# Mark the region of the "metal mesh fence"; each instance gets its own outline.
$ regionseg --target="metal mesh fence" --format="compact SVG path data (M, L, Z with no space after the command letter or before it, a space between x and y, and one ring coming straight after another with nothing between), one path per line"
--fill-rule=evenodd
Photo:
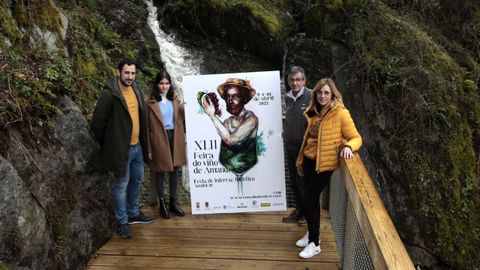
M337 248L343 270L352 270L374 269L365 241L362 234L344 184L340 171L338 169L332 176L330 187L330 212L333 230L336 238Z

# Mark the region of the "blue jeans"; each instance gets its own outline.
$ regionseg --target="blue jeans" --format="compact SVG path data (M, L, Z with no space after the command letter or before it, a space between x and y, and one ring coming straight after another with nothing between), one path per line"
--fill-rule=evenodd
M118 224L128 224L128 217L136 217L139 213L139 197L140 189L144 174L143 157L142 149L140 143L135 144L137 145L131 145L129 150L126 174L124 176L116 178L112 190L114 209L116 219Z

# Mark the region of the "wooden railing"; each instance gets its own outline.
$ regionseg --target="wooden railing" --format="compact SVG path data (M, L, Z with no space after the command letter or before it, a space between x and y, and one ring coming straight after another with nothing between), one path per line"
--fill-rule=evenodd
M346 217L342 223L347 224L349 223L348 219L354 218L360 231L363 241L362 245L366 246L368 254L360 256L370 256L364 260L369 260L369 265L373 265L373 269L391 269L406 270L415 268L378 193L358 153L355 153L354 159L341 161L340 167L337 173L338 180L337 184L345 186L340 188L346 190L346 197L345 202L350 205L344 207L344 209L352 209L355 217ZM342 248L347 253L353 251L358 253L359 247ZM351 269L372 268L370 267L350 266L343 269L353 268ZM353 241L340 241L346 245L351 245ZM334 196L336 191L332 189L329 196ZM343 227L342 235L348 235ZM359 258L358 254L349 257ZM344 210L347 216L349 211Z

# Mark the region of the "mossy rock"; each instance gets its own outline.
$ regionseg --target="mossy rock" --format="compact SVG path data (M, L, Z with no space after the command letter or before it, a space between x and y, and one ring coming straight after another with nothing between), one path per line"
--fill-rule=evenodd
M259 55L274 62L278 62L282 53L282 46L284 41L293 29L293 20L282 7L281 3L274 4L268 1L224 1L220 0L202 1L190 1L170 1L167 5L163 13L163 20L172 28L182 27L194 33L201 35L205 38L219 39L237 49L247 51L255 55Z
M375 91L380 98L375 109L377 115L385 114L390 121L382 131L389 137L389 147L400 150L396 156L389 157L383 154L389 149L378 149L376 158L386 157L384 163L397 182L410 196L412 203L411 209L418 207L417 215L425 241L442 262L457 268L466 268L469 261L479 258L473 254L480 248L479 243L480 216L478 212L480 201L474 194L478 192L479 180L475 171L475 154L472 147L472 134L466 118L468 112L462 109L462 100L464 100L463 73L459 65L421 29L400 18L388 8L379 5L369 8L361 7L363 14L352 16L351 33L348 37L350 46L365 67L364 74L372 79L366 90ZM396 224L404 231L410 228L402 226L402 221ZM471 190L465 190L465 186L471 186Z
M11 266L7 264L0 261L0 270L11 270L12 268Z
M332 54L331 50L332 42L321 38L300 38L288 44L288 55L286 63L285 62L287 69L295 65L304 67L307 79L306 85L310 88L313 88L316 82L322 78L327 77L331 77L333 73L332 66ZM288 74L285 74L285 81Z
M16 22L11 15L11 12L5 7L1 5L0 6L0 25L3 25L0 29L0 34L2 34L6 37L12 42L14 42L23 38L23 34L18 27L18 26ZM3 43L3 39L1 42Z
M376 167L388 176L387 183L390 189L399 189L407 194L409 213L391 213L393 217L408 215L416 220L426 249L430 249L442 265L457 269L467 269L480 258L477 251L480 247L480 197L480 180L476 170L476 155L473 136L478 129L478 111L479 101L477 84L471 82L471 73L465 72L464 63L469 64L470 70L476 72L477 62L467 56L461 66L448 51L426 32L426 28L399 14L379 1L357 1L343 1L332 6L324 5L313 6L305 23L307 33L315 37L343 42L350 51L351 61L355 66L348 75L349 80L359 83L356 91L362 91L361 97L373 100L373 104L365 105L362 109L371 120L364 129L368 131L370 140L365 143ZM395 219L395 223L406 243L418 245L407 219ZM360 100L349 102L354 106L362 107ZM397 210L394 204L391 209ZM324 1L330 3L339 1Z

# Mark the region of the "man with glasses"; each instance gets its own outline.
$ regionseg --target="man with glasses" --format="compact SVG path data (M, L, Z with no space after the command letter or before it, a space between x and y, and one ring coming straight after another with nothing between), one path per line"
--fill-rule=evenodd
M287 151L287 159L290 183L290 186L294 194L295 202L295 210L288 215L282 218L282 222L293 223L298 222L299 225L306 225L306 220L302 211L302 198L305 193L305 186L303 178L298 175L295 164L307 124L306 119L303 114L310 101L312 90L305 88L306 79L304 69L298 66L293 66L290 70L288 76L288 84L290 89L285 96L286 109L283 134Z

